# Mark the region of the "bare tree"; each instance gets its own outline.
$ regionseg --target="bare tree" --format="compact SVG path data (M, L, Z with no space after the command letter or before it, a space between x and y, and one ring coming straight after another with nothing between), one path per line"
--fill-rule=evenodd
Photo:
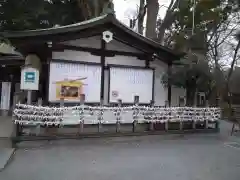
M166 12L166 14L164 18L161 22L161 25L159 26L158 33L157 37L159 42L162 43L163 43L164 38L163 40L165 33L166 35L166 30L170 28L172 25L175 19L176 14L177 14L179 3L180 0L171 0Z
M207 43L208 51L207 55L209 59L213 69L213 76L215 83L215 93L216 97L221 99L227 93L231 92L230 83L232 74L234 69L234 65L235 65L238 59L239 42L236 41L235 37L236 31L240 28L239 23L240 17L238 12L232 12L226 20L220 23L211 25L212 27L211 31L208 34L208 38ZM226 76L224 75L227 68L228 72Z
M146 4L145 0L140 0L140 3L138 13L137 21L138 23L137 22L138 29L138 33L143 34L144 27L143 26L144 18L146 14L147 5Z
M233 93L232 92L230 85L230 81L233 73L234 67L236 64L237 60L239 60L239 56L238 52L239 54L240 42L240 32L239 32L236 37L237 39L237 43L233 50L233 56L231 60L230 68L228 72L226 84L226 92L229 94ZM231 99L229 99L229 102L228 102L231 108Z
M157 36L156 31L156 26L158 14L159 9L159 5L158 0L147 0L147 13L146 30L146 37L147 37L151 39L156 39Z

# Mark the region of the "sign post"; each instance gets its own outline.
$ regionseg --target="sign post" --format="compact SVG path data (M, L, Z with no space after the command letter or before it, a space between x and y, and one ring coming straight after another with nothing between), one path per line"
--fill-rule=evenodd
M39 70L29 65L25 65L21 70L21 84L20 86L21 90L27 90L27 104L31 104L32 100L32 91L34 90L38 90L39 88Z
M11 86L11 82L2 82L1 94L0 98L1 96L0 108L2 111L4 116L6 115L7 117L7 114L10 108L10 100Z

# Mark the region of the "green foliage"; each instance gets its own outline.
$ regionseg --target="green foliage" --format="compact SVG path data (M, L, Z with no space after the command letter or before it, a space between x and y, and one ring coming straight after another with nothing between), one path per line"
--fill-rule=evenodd
M206 57L207 52L209 49L208 38L209 32L214 32L214 28L229 21L229 17L232 13L240 11L239 6L236 6L237 2L234 0L217 0L213 1L205 0L196 0L196 7L193 14L193 0L181 0L175 2L179 4L170 9L174 15L174 19L170 26L167 29L165 35L164 44L169 46L174 49L180 51L184 51L188 54L198 53L202 55L202 57ZM223 75L219 75L219 72L216 73L213 69L210 68L208 60L205 58L201 58L197 57L198 64L194 63L193 62L195 58L194 56L189 56L181 60L182 65L174 67L171 77L164 75L162 80L165 85L169 81L173 85L186 88L187 92L192 91L192 96L196 90L206 92L207 95L209 95L214 91L218 91L216 87L221 87L218 82L225 82ZM159 26L163 25L162 20L159 20Z
M75 23L98 16L102 15L104 13L109 13L114 11L113 3L109 0L4 0L0 2L0 31L9 30L23 30L32 29L47 28L52 27L56 25L66 25Z
M53 0L49 1L43 0L5 0L0 2L0 31L9 30L21 30L32 29L45 28L52 27L57 24L60 25L64 25L78 22L83 20L83 16L79 10L77 0Z
M205 60L199 60L197 56L195 55L190 54L190 55L186 57L181 60L181 65L174 65L172 69L172 73L170 77L166 74L163 76L162 81L165 86L169 80L171 84L176 86L178 87L182 87L188 89L197 89L200 91L209 93L211 93L207 91L211 91L214 85L214 83L212 73L207 61Z
M230 14L231 13L240 9L235 6L235 1L217 0L212 1L206 0L196 0L196 6L193 17L193 7L194 5L192 0L185 0L180 2L179 0L178 9L173 9L175 16L173 23L169 30L171 32L170 39L164 41L174 41L174 48L177 50L181 50L185 51L189 49L189 48L193 50L196 49L203 49L205 52L207 49L206 45L207 38L207 34L217 25L222 23L226 21ZM194 32L194 34L191 33Z

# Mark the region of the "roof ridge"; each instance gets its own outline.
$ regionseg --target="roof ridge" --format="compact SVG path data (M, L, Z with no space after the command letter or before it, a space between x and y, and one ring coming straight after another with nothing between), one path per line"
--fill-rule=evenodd
M62 25L55 27L46 28L38 29L29 30L15 31L5 31L4 30L3 35L7 33L19 33L34 32L38 32L50 30L60 29L64 29L65 28L78 26L90 23L96 21L103 19L104 19L110 16L109 14L107 14L93 18L87 20L72 24L66 25L60 26Z

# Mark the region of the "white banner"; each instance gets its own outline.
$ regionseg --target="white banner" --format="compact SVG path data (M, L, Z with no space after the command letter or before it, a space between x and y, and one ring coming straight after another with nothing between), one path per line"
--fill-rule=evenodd
M11 86L11 82L2 82L1 97L1 109L5 110L9 110L10 106L10 100Z
M148 103L152 100L153 78L153 70L151 69L141 69L127 68L115 67L111 67L110 70L110 97L109 95L110 102L117 102L118 99L122 99L123 104L124 103L133 103L134 101L134 96L139 96L139 102L142 103Z
M74 63L55 62L51 62L50 65L49 91L49 102L58 102L62 96L66 102L80 102L80 94L85 94L85 102L100 102L101 72L101 66L95 65L78 64Z

